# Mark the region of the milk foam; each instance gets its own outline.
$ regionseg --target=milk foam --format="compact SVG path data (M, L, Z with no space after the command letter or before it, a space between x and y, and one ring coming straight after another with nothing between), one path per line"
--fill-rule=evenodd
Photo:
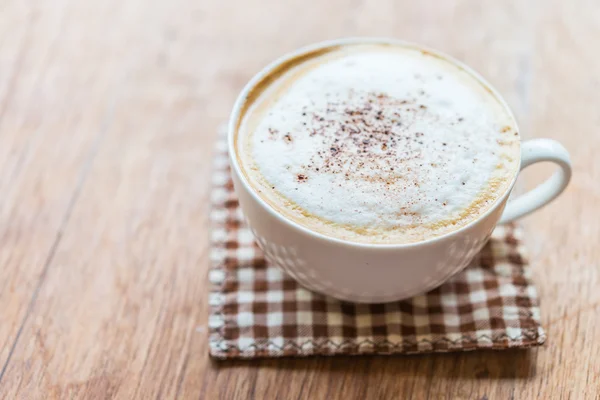
M489 90L475 78L455 65L434 55L413 48L356 45L342 47L291 68L269 86L250 107L241 125L238 140L238 154L247 177L263 198L286 216L312 229L327 235L360 242L407 243L437 236L465 225L487 210L506 190L518 165L519 137L511 115Z

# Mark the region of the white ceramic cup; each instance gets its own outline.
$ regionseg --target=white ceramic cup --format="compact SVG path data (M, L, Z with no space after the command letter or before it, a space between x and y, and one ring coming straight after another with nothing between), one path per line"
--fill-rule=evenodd
M509 108L498 93L480 76L468 67L446 55L430 49L390 39L372 38L351 38L325 42L306 47L282 57L269 65L257 74L243 89L234 106L228 126L228 147L234 185L242 210L251 229L269 261L278 266L307 288L339 299L353 302L380 303L404 299L434 288L467 266L471 259L481 250L497 224L507 223L534 211L551 201L565 189L571 177L571 165L568 151L559 143L550 139L537 139L526 141L521 144L520 170L534 163L545 161L556 163L559 168L549 179L532 190L507 203L518 173L514 177L509 187L490 209L468 225L449 233L416 243L404 244L367 244L350 242L326 236L302 226L286 218L261 199L242 173L236 154L235 143L237 124L244 102L251 90L281 64L304 54L326 47L355 43L388 43L412 46L434 53L458 65L481 81Z

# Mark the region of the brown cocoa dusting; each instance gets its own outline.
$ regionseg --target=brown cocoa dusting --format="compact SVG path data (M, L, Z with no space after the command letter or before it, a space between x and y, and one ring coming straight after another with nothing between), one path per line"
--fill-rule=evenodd
M408 161L422 158L421 148L408 139L415 134L410 129L415 120L414 113L418 106L414 104L415 99L395 99L383 93L371 92L363 95L355 93L356 104L338 102L331 96L323 112L312 113L303 108L302 115L311 127L306 132L311 138L318 135L328 151L318 151L306 166L307 170L324 172L336 174L343 173L350 167L350 178L356 179L385 182L393 177L393 167ZM401 106L409 103L413 104L410 110ZM293 141L303 132L294 132ZM387 172L380 175L372 173L376 170ZM417 137L424 136L423 132L418 132ZM290 142L285 135L283 139Z
M297 174L297 176L296 177L298 182L302 183L307 181L308 179L308 177L306 175L302 174Z

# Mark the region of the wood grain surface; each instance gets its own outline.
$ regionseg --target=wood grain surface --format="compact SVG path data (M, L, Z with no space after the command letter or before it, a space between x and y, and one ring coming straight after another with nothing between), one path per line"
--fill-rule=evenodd
M600 3L596 0L449 0L445 1L277 0L222 1L218 0L56 0L52 1L8 0L0 4L0 398L140 399L161 398L225 399L399 399L600 399L600 51ZM390 36L418 42L449 52L481 72L504 94L518 117L524 136L557 138L569 148L574 162L574 180L560 199L524 221L548 339L546 346L535 350L392 357L349 357L219 362L209 360L207 348L207 204L211 148L219 126L226 118L239 89L262 66L283 53L314 41L352 35ZM543 165L524 173L525 186L534 186L552 171Z

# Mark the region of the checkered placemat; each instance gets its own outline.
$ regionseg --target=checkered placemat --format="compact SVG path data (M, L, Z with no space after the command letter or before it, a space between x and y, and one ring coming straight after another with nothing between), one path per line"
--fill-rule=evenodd
M225 141L222 134L218 142L213 179L211 221L211 268L208 276L212 286L209 301L210 355L219 358L242 358L350 354L384 354L459 351L481 349L524 348L543 344L546 336L540 324L540 312L535 288L531 282L529 269L521 242L521 229L511 226L498 227L489 242L468 268L431 292L400 302L367 305L342 302L304 289L276 266L269 264L263 257L242 217L230 178Z

